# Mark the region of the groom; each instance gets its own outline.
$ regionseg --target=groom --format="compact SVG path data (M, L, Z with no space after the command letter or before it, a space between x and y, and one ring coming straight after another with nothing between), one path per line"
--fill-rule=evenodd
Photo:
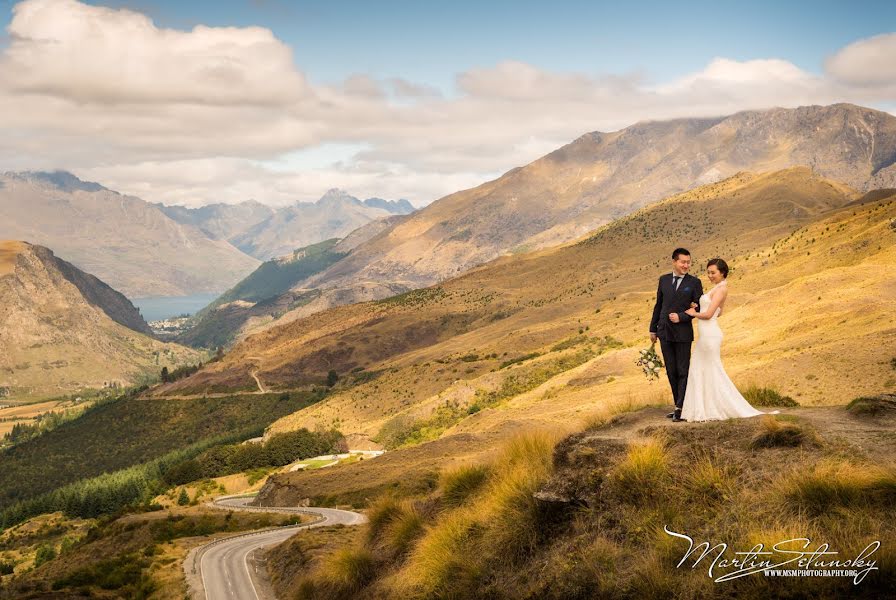
M650 338L652 343L659 339L661 350L675 405L674 411L667 415L677 422L682 421L681 412L686 389L690 361L691 347L694 337L692 318L684 312L690 308L692 303L699 305L699 299L703 292L700 280L688 274L691 264L690 252L683 248L676 248L672 255L672 273L662 275L659 279L657 298L650 325Z

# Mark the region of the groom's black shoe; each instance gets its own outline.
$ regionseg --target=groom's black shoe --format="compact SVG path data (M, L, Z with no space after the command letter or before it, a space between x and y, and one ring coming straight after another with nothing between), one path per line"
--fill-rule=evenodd
M686 422L686 419L681 418L681 410L680 408L676 408L673 414L672 419L673 422Z
M675 416L675 412L674 411L669 413L665 416L668 418L673 418Z

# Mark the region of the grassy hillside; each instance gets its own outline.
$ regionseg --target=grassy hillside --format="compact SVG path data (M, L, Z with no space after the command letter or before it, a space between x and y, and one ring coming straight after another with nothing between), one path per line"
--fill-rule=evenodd
M317 401L320 396L310 393L292 393L175 400L138 398L126 395L90 410L81 416L35 439L13 447L0 453L0 508L4 508L17 501L33 497L69 483L151 460L173 450L186 447L220 435L243 431L247 437L259 433L274 420Z
M178 341L193 346L213 348L230 344L248 321L258 322L275 318L303 301L304 297L301 293L287 294L291 287L306 278L325 269L346 255L333 249L340 240L334 238L320 243L295 250L292 254L264 262L252 273L197 314L191 328L179 337Z
M649 386L634 364L638 348L648 345L647 333L657 277L668 270L670 249L683 244L691 249L698 276L706 259L723 255L733 267L729 282L732 297L720 322L727 336L723 352L728 372L739 386L772 384L805 404L839 403L855 392L873 392L896 384L889 360L873 351L894 332L887 315L893 296L892 273L883 266L893 261L896 207L889 192L853 204L860 196L847 188L814 175L806 168L761 175L745 174L675 196L618 221L570 245L536 253L504 257L443 284L380 301L336 308L250 337L232 349L223 360L182 381L160 389L160 393L198 392L210 386L245 385L251 371L274 389L322 380L332 368L351 386L337 385L326 401L275 423L271 431L336 423L345 434L360 433L378 439L397 433L421 439L450 433L489 431L508 421L561 423L591 408L624 396L634 402L664 402L669 390L662 382ZM848 384L827 366L834 361L844 369L860 369L868 376Z
M623 414L560 440L541 434L515 437L492 461L443 471L434 492L403 497L384 494L369 512L369 523L359 540L347 540L341 549L315 554L313 540L289 541L271 552L270 560L297 598L434 598L684 598L882 598L896 593L890 572L896 565L896 494L893 410L883 410L874 417L841 407L786 410L787 415L683 425L665 420L662 408ZM728 561L760 543L768 551L777 543L804 537L810 540L805 559L824 544L839 554L813 560L866 558L861 577L766 577L762 573L715 582L737 568L722 561L708 575L709 564L720 553ZM682 561L690 544L669 530L714 547L694 569L701 551ZM754 558L779 563L795 556L781 552ZM807 549L798 541L780 545L791 552Z

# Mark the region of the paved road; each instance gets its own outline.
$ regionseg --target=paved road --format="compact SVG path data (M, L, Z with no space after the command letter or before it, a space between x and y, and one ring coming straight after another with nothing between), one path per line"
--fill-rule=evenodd
M267 600L272 597L266 584L266 575L253 558L253 554L259 549L283 542L301 529L342 524L355 525L366 522L366 517L358 513L329 508L305 507L255 507L245 506L254 498L222 498L212 504L218 509L303 514L316 517L315 521L301 525L263 530L230 537L207 544L191 551L184 564L184 569L192 589L194 598L210 600Z

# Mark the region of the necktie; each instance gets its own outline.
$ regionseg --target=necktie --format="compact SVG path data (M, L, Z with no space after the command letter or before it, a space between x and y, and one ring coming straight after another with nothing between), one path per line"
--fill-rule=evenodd
M674 287L675 291L677 291L680 281L683 278L680 276L674 276Z

